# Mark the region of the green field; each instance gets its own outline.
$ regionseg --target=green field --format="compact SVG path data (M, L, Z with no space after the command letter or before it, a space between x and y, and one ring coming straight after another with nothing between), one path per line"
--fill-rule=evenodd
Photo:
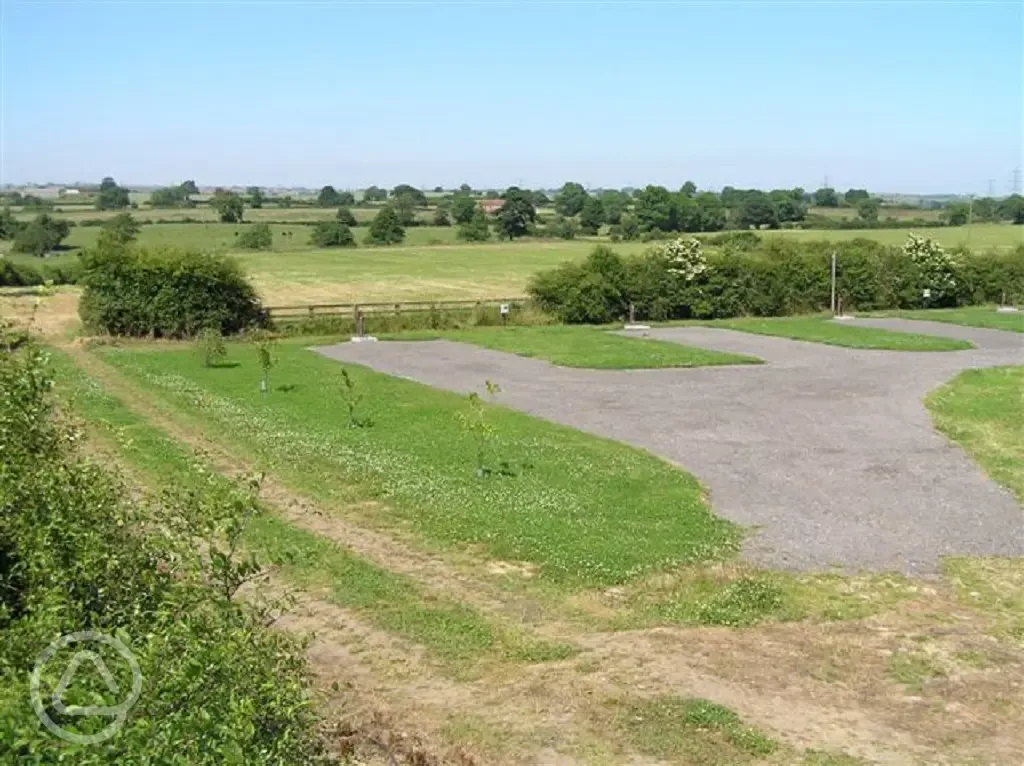
M595 328L567 326L512 327L480 327L458 331L401 333L389 337L395 340L419 340L440 338L477 345L522 356L543 359L561 366L596 369L631 369L703 366L760 363L756 358L691 347L675 343L637 337L626 337Z
M935 321L967 326L1024 333L1024 311L1014 312L998 312L994 306L979 306L954 309L939 309L885 312L873 312L870 316L891 317Z
M750 318L722 320L707 324L718 327L757 334L782 337L850 348L904 351L950 351L971 349L973 345L967 341L930 335L897 332L832 321L827 317L785 317L781 318Z
M926 403L932 412L937 428L963 447L996 481L1010 489L1024 504L1024 366L967 370L931 394Z
M220 433L229 434L263 465L320 501L335 502L370 496L388 505L374 512L374 523L403 527L435 545L474 550L490 558L530 563L545 581L571 588L616 584L660 568L722 556L732 551L740 534L733 525L711 514L696 479L648 453L499 407L486 406L485 417L493 436L485 446L485 462L515 474L477 477L478 442L463 420L473 415L466 398L356 366L347 366L373 426L351 428L341 396L341 366L294 343L279 346L279 365L271 372L272 394L260 395L257 358L249 346L232 346L228 366L205 368L190 349L157 352L112 350L102 356L153 396L188 408Z

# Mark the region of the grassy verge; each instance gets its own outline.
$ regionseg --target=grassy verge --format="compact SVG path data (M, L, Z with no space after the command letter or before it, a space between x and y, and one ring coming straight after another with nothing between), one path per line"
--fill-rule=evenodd
M926 400L937 428L962 447L998 482L1009 488L1024 504L1024 365L966 371L932 393Z
M484 405L482 430L466 398L356 366L346 368L361 398L361 416L373 419L372 427L350 427L343 397L340 365L289 342L278 346L279 365L271 373L272 393L261 396L256 355L249 347L231 347L230 367L203 368L190 350L107 349L97 352L154 395L202 418L217 439L229 433L233 449L328 506L370 499L385 501L364 513L367 522L400 527L443 546L479 552L491 558L536 564L541 580L567 589L613 585L653 570L726 556L735 550L740 530L710 513L697 480L648 453L496 406ZM477 477L477 451L482 448L489 465L507 464L510 471Z
M359 613L373 624L426 647L438 659L458 665L487 655L515 661L540 661L560 658L572 653L572 647L533 641L523 634L492 623L467 606L429 594L409 578L379 568L329 540L285 522L269 513L254 519L244 538L248 547L262 560L276 562L286 579L297 586L324 594L327 600ZM61 352L51 352L60 391L91 430L113 446L122 460L155 487L187 487L195 475L197 459L189 450L112 396Z
M591 327L565 326L539 326L535 327L486 327L440 332L427 331L386 336L390 340L423 340L440 338L477 345L522 356L543 359L561 366L597 369L629 369L702 366L761 363L757 358L702 349L654 339L626 337Z
M849 348L906 351L949 351L970 349L974 346L967 341L927 335L897 332L834 322L825 317L764 318L750 318L715 321L711 326L764 335L783 337Z
M1000 313L992 306L985 307L970 307L955 309L940 309L873 313L871 316L901 318L942 322L972 327L1001 330L1024 333L1024 311Z

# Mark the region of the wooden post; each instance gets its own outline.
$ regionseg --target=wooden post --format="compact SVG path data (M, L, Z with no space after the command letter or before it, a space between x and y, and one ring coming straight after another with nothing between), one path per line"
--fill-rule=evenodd
M633 302L630 302L629 307L629 324L635 324L635 306Z
M836 288L837 262L837 254L833 251L831 258L831 309L833 316L836 316L837 305Z
M358 305L354 307L354 311L356 323L356 334L358 337L362 337L364 333L363 329L364 325L363 320L363 313Z

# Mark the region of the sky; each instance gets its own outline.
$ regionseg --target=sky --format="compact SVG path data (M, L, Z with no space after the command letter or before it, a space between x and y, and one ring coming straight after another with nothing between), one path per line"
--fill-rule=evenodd
M386 2L206 2L0 0L1 183L96 181L109 174L125 185L172 184L191 177L201 184L357 188L369 185L557 187L569 179L594 187L697 184L700 188L821 186L913 193L1008 193L1024 153L1024 3L1014 2L544 2Z

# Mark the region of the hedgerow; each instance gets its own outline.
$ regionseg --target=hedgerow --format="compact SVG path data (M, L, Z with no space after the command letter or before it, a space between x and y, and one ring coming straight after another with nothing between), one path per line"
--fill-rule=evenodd
M632 303L638 318L657 320L694 318L703 319L743 316L780 316L829 310L831 299L830 257L837 253L837 296L846 310L910 309L1024 300L1024 245L1008 253L975 254L964 249L949 253L930 240L915 237L905 248L889 247L865 238L844 242L799 242L777 239L755 242L739 233L704 239L705 244L719 244L721 249L704 257L696 244L672 243L653 248L639 256L623 258L607 247L597 247L586 260L536 274L527 289L539 308L568 323L604 323L625 317Z
M175 249L149 249L129 247L112 247L88 252L83 257L84 272L80 281L85 287L79 306L79 313L87 328L115 335L163 337L175 338L190 337L207 328L213 328L225 335L237 333L250 327L267 325L267 315L254 289L246 279L236 262L226 257Z
M237 554L237 544L247 519L259 511L251 492L221 480L197 481L188 491L167 493L155 504L134 500L117 479L79 452L80 434L56 417L45 355L29 343L16 350L0 343L0 761L16 763L207 763L306 764L318 759L322 750L308 692L307 670L299 644L285 633L267 628L272 612L235 598L239 586L260 571L257 564ZM42 653L59 636L88 630L118 638L136 659L142 680L138 698L112 737L99 743L75 744L59 739L44 727L31 704L30 677ZM55 706L51 694L60 693L63 705L115 705L126 699L134 677L118 654L99 654L118 687L115 693L87 662L63 693L58 683L76 650L100 651L103 645L86 643L57 654L40 675L38 703L49 718L67 732L84 736L105 728L112 720L103 715L78 717Z

